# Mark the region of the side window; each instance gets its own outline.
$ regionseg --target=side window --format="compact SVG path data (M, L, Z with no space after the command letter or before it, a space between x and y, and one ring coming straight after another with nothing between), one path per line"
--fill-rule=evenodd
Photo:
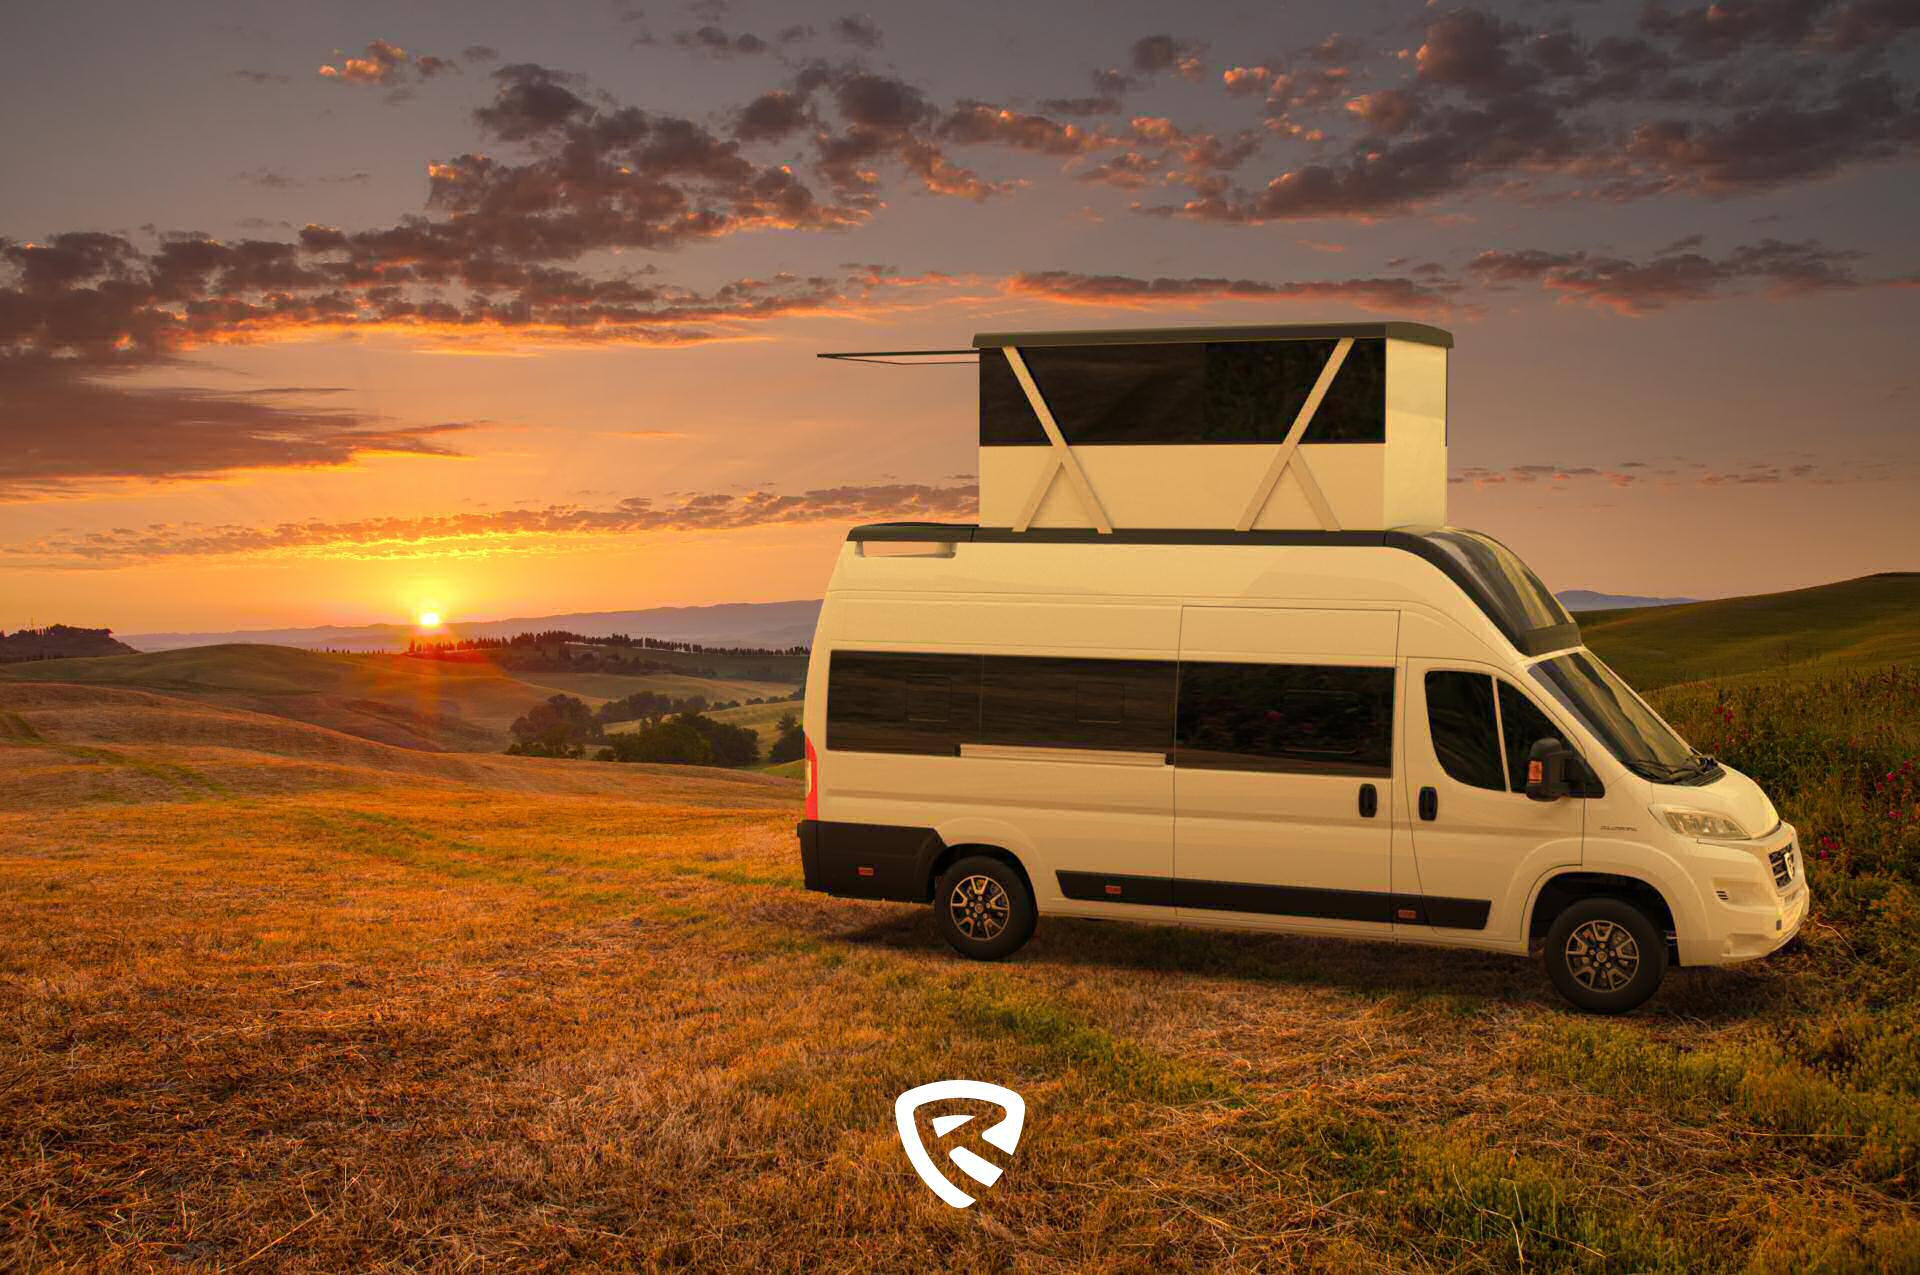
M1250 769L1387 778L1391 773L1394 668L1188 662L1181 665L1176 730L1178 765L1195 768Z
M995 744L1165 753L1172 743L1175 666L1171 661L1063 658L991 655L984 657L980 732L970 739Z
M1564 739L1564 732L1552 724L1527 696L1505 681L1501 681L1498 688L1509 784L1513 792L1524 791L1527 777L1528 756L1534 743L1541 739L1551 737Z
M1425 679L1429 729L1437 758L1446 774L1457 782L1494 791L1506 791L1500 743L1496 734L1493 681L1489 675L1462 671L1438 670L1427 672Z
M827 748L838 750L953 755L962 739L977 736L980 698L980 656L965 655L837 651L829 656Z

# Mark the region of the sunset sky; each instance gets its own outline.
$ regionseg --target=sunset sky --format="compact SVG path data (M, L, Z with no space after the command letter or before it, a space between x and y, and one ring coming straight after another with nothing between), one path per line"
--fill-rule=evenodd
M976 330L1406 317L1451 328L1451 519L1511 543L1554 587L1717 597L1920 566L1920 7L1898 0L1729 0L1721 5L1530 3L1507 8L1289 3L900 5L853 12L838 4L95 4L12 7L0 70L0 630L56 621L134 632L404 620L429 603L451 619L818 596L847 525L889 517L972 518L976 446L973 369L872 367L817 361L817 350L965 345Z

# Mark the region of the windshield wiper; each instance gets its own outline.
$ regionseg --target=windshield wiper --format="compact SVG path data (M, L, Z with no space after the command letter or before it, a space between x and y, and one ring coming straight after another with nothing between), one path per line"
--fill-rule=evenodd
M1721 768L1718 760L1709 754L1695 753L1686 762L1678 764L1668 763L1649 758L1635 758L1626 762L1627 766L1637 774L1658 782L1682 781L1711 774Z
M1710 754L1696 752L1693 757L1696 775L1705 776L1721 770L1721 764L1716 757Z
M1691 764L1681 765L1667 763L1648 758L1636 758L1626 761L1626 765L1637 774L1656 781L1669 781L1687 778L1701 772Z

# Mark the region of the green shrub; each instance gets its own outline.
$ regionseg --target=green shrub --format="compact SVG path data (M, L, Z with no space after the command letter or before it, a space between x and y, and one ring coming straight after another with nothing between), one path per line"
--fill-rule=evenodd
M707 765L714 761L713 750L705 738L683 717L676 717L629 732L611 736L611 749L614 761L664 764Z

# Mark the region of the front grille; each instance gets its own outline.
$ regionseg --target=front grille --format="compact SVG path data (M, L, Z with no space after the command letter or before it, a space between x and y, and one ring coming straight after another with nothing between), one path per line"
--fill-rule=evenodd
M1794 865L1794 847L1791 841L1788 845L1770 853L1769 860L1776 885L1783 888L1790 884L1793 879Z

